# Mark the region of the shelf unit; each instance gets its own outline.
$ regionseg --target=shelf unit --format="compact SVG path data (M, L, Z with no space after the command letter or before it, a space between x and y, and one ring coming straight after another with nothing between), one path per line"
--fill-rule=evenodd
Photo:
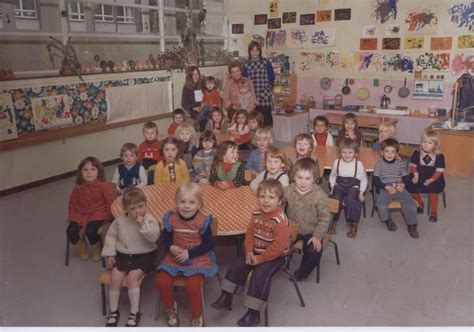
M279 74L275 74L276 78L275 80L274 87L272 90L273 106L274 109L281 108L288 108L283 105L290 105L290 107L297 103L296 99L297 89L297 74L285 74L281 73ZM280 85L280 89L276 88ZM281 90L276 92L275 90Z

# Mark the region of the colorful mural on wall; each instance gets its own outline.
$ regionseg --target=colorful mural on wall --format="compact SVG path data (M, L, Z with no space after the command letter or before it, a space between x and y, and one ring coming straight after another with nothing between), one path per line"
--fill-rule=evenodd
M474 32L474 1L471 0L466 2L457 3L451 6L448 10L448 14L450 15L451 21L453 23L459 28L464 28L467 30Z
M376 0L372 3L373 11L372 15L376 21L383 24L384 23L391 19L396 20L397 16L397 4L398 0Z

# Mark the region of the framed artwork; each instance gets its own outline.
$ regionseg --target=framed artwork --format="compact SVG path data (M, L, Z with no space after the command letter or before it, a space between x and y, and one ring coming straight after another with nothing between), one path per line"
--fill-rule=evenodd
M361 38L360 41L360 50L377 50L377 38Z
M343 9L335 9L334 12L334 20L337 21L347 20L351 20L351 9L349 8L345 8Z
M34 120L36 129L46 129L59 126L70 125L74 122L69 108L69 97L66 95L54 95L54 96L31 98L32 107Z
M431 37L431 50L435 50L439 51L444 50L451 50L452 46L452 37Z
M334 46L335 44L336 32L335 28L324 28L326 29L322 29L312 30L310 33L310 44L312 47L316 47L318 48L323 47Z
M274 1L270 1L269 6L269 17L272 18L277 18L280 16L279 11L279 0L272 0Z
M316 12L316 21L319 22L327 22L331 21L332 17L332 11L330 10L319 10L317 11Z
M11 139L14 139L18 137L17 132L15 112L13 106L12 97L10 93L2 93L0 96L0 141Z
M423 49L424 47L424 37L422 36L414 36L412 37L405 37L405 49Z
M459 36L458 37L458 48L474 48L474 35L461 35Z
M268 29L280 29L281 27L281 18L271 18L273 19L268 19Z
M382 49L385 50L399 50L400 48L400 38L383 38L382 41Z
M301 14L300 17L300 25L314 25L315 23L315 14Z
M266 25L267 23L267 14L258 14L254 16L254 25Z
M244 32L244 24L232 24L232 34L243 34Z
M297 13L295 12L284 12L282 18L282 22L283 24L290 23L296 23L296 19Z

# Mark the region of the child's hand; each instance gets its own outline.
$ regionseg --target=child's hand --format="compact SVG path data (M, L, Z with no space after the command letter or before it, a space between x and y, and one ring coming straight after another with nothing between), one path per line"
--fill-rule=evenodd
M180 254L176 255L175 258L181 263L182 263L189 259L189 255L188 250L182 250Z
M321 241L320 241L315 237L314 236L310 238L307 243L308 245L311 244L313 245L314 249L318 252L320 252L322 246Z
M137 222L140 228L142 228L144 224L144 215L141 215L137 216L136 222Z
M255 265L256 261L255 255L251 252L247 254L246 257L245 263L248 265Z
M423 182L424 186L427 186L434 182L430 177L429 179L428 179Z
M115 264L115 256L107 256L106 259L106 264L108 268L113 268L113 267Z
M359 200L362 202L364 202L365 198L364 192L359 192Z
M412 183L416 184L417 182L418 184L419 178L419 173L417 172L415 173L414 174L412 180L411 179Z
M357 139L356 138L356 137L355 133L347 133L347 135L346 136L353 140Z
M219 189L224 190L229 189L229 185L224 181L218 181L217 180L216 185Z
M201 111L201 107L193 107L192 109L197 112L200 112Z
M149 166L148 171L154 171L156 168L156 164L154 165Z
M397 190L393 185L389 185L385 187L385 191L386 190L392 195L396 193L397 191Z
M398 192L403 192L405 188L405 184L401 183L399 183L396 187L396 188Z
M170 252L172 253L174 257L177 257L183 250L183 249L177 246L173 245L170 248Z

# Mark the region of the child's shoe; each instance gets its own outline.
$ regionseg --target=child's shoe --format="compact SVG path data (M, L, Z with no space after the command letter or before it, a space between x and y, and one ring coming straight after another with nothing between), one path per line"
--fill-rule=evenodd
M260 323L260 315L259 311L251 309L249 309L246 313L242 318L238 320L237 324L240 326L245 327L255 326Z
M419 235L417 231L417 225L408 225L408 229L409 235L413 238L419 238Z
M346 237L352 238L356 237L358 226L358 224L356 223L349 223L349 230L346 235L348 236Z
M125 326L126 327L137 327L139 323L141 315L141 314L142 313L138 312L134 314L132 313L129 314L128 320Z
M437 220L437 216L435 213L433 216L432 214L429 218L429 221L434 223L437 222L438 218Z
M82 236L77 245L77 247L79 251L80 259L84 261L89 259L87 245L83 237Z
M100 243L96 243L96 244L91 246L92 252L92 259L94 262L98 262L102 259L101 252L101 248Z
M212 307L218 310L222 310L226 309L230 311L232 308L233 294L230 293L225 291L222 291L220 296L215 302L211 304Z
M168 315L167 325L170 327L179 327L179 318L177 308L177 304L175 301L171 309L165 311Z
M116 327L118 323L120 316L120 314L118 310L117 310L113 312L110 312L109 316L107 318L106 327Z
M329 234L336 234L337 225L337 221L333 221L330 226L329 230Z
M204 327L203 316L201 315L197 317L192 317L191 320L191 327Z
M417 209L417 213L419 214L423 214L424 212L424 207L422 206L418 206Z
M392 220L388 219L385 222L386 225L388 230L391 231L396 231L398 227L396 225Z

